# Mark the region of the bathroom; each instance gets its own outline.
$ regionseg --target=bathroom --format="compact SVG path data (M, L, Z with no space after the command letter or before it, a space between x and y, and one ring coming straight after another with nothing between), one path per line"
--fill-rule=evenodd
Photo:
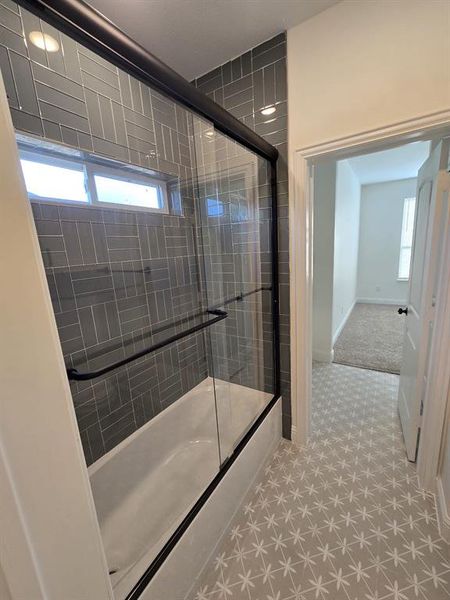
M224 467L259 418L278 398L276 335L276 244L274 196L270 161L215 128L211 121L194 113L26 10L11 3L2 11L6 45L2 50L7 66L3 73L21 163L61 347L114 597L127 598L180 526L186 528L198 512L198 500L223 475ZM17 33L10 32L6 15L17 22Z
M295 169L288 154L288 95L297 90L288 71L289 27L276 26L231 51L224 46L223 60L211 55L213 68L206 68L208 53L180 75L124 27L126 7L117 2L118 27L114 22L114 3L76 0L0 0L0 173L2 192L2 278L8 291L2 298L2 387L0 458L5 549L0 560L0 598L7 600L194 600L226 598L231 596L219 557L219 581L211 564L242 511L251 515L256 508L248 499L261 482L270 487L273 461L300 451L308 443L309 407L302 404L312 377L302 375L302 364L311 371L309 351L298 349L308 321L301 318L309 293L294 283L293 249L309 236L302 234L308 215L293 229L298 188L293 183ZM287 583L255 591L263 576L253 567L249 584L242 559L242 572L231 589L237 599L296 598ZM292 24L300 27L343 3L321 0L315 7L304 1ZM308 252L301 250L296 255L308 276ZM289 137L295 129L296 110L289 114Z

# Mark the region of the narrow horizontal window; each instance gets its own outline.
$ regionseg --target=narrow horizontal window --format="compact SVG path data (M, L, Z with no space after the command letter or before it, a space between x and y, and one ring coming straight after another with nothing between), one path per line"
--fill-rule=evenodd
M88 203L89 200L85 185L85 176L84 169L80 168L71 168L54 164L48 164L30 159L21 158L21 164L27 190L31 198L52 199Z
M98 201L103 203L120 204L145 208L161 209L160 192L158 186L121 180L116 178L99 175L94 175L95 187Z
M148 174L145 169L124 163L107 159L53 143L42 143L42 147L34 139L28 143L21 135L19 142L20 160L28 195L33 200L69 203L82 203L87 205L151 211L169 213L169 206L167 188L167 175L152 172Z

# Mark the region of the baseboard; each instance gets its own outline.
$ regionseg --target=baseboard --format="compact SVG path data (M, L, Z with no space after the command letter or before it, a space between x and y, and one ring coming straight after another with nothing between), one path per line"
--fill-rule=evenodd
M341 323L333 336L332 341L333 348L348 319L357 301L356 298L355 300L350 307L344 317Z
M291 439L292 443L297 445L298 444L297 437L297 429L295 425L291 425Z
M313 350L312 353L312 360L315 361L325 363L329 363L333 362L334 354L334 349L329 352L325 352L318 350Z
M440 533L443 539L448 543L450 543L450 516L447 511L445 494L442 483L442 480L439 476L436 481L436 506L438 525Z
M407 303L407 300L401 300L382 298L370 298L358 297L355 302L356 303L375 304L380 304L397 305L401 306Z

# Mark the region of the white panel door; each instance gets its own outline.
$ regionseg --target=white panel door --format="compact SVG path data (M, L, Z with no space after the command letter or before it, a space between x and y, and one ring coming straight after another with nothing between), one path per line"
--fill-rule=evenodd
M412 461L416 460L424 393L428 367L427 363L434 315L434 307L440 251L442 244L442 219L448 218L445 209L449 204L443 200L449 192L450 176L447 171L448 159L448 139L438 145L419 171L417 184L415 228L411 260L409 299L405 319L402 362L399 387L398 406L408 459Z

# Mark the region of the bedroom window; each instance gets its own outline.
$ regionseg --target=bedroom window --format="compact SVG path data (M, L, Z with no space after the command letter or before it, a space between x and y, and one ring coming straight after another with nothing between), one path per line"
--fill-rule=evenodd
M414 197L404 199L402 224L400 249L398 273L398 280L405 281L409 280L410 273L411 253L413 237L414 227L415 205L417 199Z

